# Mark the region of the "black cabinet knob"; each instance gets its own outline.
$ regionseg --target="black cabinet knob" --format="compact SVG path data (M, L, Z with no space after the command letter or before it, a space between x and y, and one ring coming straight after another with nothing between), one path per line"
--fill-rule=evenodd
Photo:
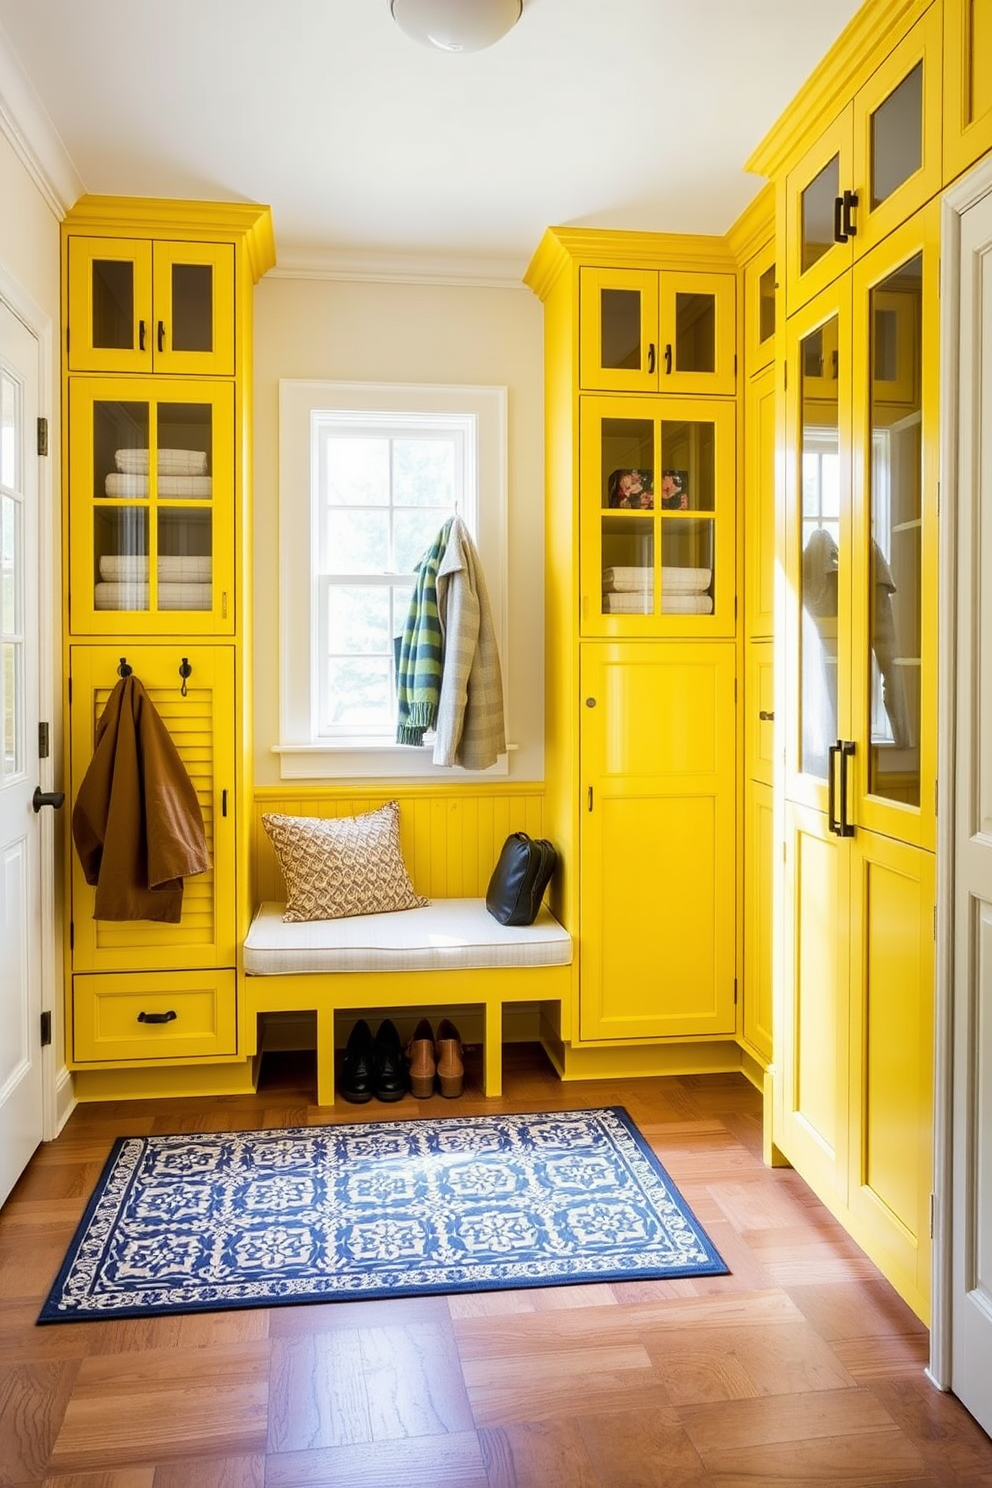
M32 799L32 803L35 813L39 813L43 806L48 806L58 809L64 805L65 793L60 791L48 792L42 792L40 788L36 786Z

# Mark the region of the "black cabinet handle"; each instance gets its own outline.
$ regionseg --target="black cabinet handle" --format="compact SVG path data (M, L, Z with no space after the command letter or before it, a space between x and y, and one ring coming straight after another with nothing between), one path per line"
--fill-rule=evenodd
M835 744L830 745L828 749L828 830L836 835L840 836L840 825L837 819L835 810L836 800L836 778L835 761L841 750L841 741L837 740Z
M767 722L774 721L775 716L774 711L764 710L759 710L759 720Z
M42 792L40 787L36 786L32 798L33 811L37 814L45 805L57 810L63 806L65 798L65 793L60 791L48 792Z
M848 775L847 762L854 755L855 745L852 740L840 741L841 776L840 785L840 817L838 835L844 837L853 837L855 833L854 825L848 820L847 812L848 798Z
M159 319L157 331L157 348L159 353L164 352L165 331L164 322Z
M143 352L145 350L146 330L146 322L142 318L139 322L139 331L138 342L139 350Z
M853 211L857 208L859 199L857 192L845 191L843 197L843 231L846 239L857 235L857 228L853 220Z
M149 1024L164 1024L176 1020L178 1015L173 1009L168 1011L159 1013L150 1013L142 1011L137 1016L137 1021Z
M672 348L671 343L667 343L665 349L666 374L671 376L672 370Z
M655 370L656 351L654 343L649 343L648 350L648 370L649 374L653 374Z
M849 240L844 230L844 197L838 195L834 203L834 225L833 230L835 243L843 243Z

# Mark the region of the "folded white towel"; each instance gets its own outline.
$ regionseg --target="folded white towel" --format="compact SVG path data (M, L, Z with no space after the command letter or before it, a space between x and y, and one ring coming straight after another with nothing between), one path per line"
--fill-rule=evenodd
M207 456L206 451L162 448L157 451L157 470L160 475L205 475L207 471ZM150 453L148 449L122 449L115 452L115 460L118 471L129 474L148 475L150 466Z
M609 567L603 571L603 593L650 593L653 589L653 570L647 566ZM671 566L662 566L662 589L667 592L684 593L700 593L708 589L712 580L712 569Z
M619 593L612 592L603 594L602 602L604 614L651 614L653 610L653 592L641 592L637 593L628 591Z
M649 566L610 567L603 570L603 592L628 592L637 593L649 591L653 588L653 569Z
M148 583L98 582L95 586L94 604L96 610L106 611L123 610L149 610L149 587ZM158 585L158 610L209 610L212 606L212 585L208 583L166 583Z
M662 613L675 614L709 614L713 612L713 599L709 595L701 594L665 594L662 598Z
M653 610L653 595L649 593L620 592L603 594L602 601L604 614L651 614ZM709 614L713 612L713 599L707 594L669 594L663 596L661 609L663 614Z
M160 583L171 582L209 583L212 576L212 560L210 556L174 555L158 557L158 578ZM107 581L148 583L149 559L144 555L103 555L99 561L100 578Z
M212 478L208 476L159 476L156 483L157 494L160 498L183 499L204 499L210 497L212 488ZM149 475L113 473L106 477L105 494L112 497L141 498L149 496Z

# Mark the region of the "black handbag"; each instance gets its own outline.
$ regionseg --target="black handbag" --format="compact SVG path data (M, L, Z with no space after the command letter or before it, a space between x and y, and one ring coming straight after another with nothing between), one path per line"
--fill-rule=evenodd
M533 839L525 832L515 832L506 839L490 881L486 897L486 907L490 914L503 925L515 926L530 925L536 919L545 890L557 865L558 854L551 842L545 839Z

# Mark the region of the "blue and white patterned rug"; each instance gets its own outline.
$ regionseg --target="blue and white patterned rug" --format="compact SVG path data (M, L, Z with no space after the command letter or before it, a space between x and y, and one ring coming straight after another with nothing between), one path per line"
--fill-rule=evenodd
M622 1280L725 1274L728 1269L624 1108L615 1107L557 1113L421 1119L248 1132L121 1138L116 1143L38 1321L47 1322Z

